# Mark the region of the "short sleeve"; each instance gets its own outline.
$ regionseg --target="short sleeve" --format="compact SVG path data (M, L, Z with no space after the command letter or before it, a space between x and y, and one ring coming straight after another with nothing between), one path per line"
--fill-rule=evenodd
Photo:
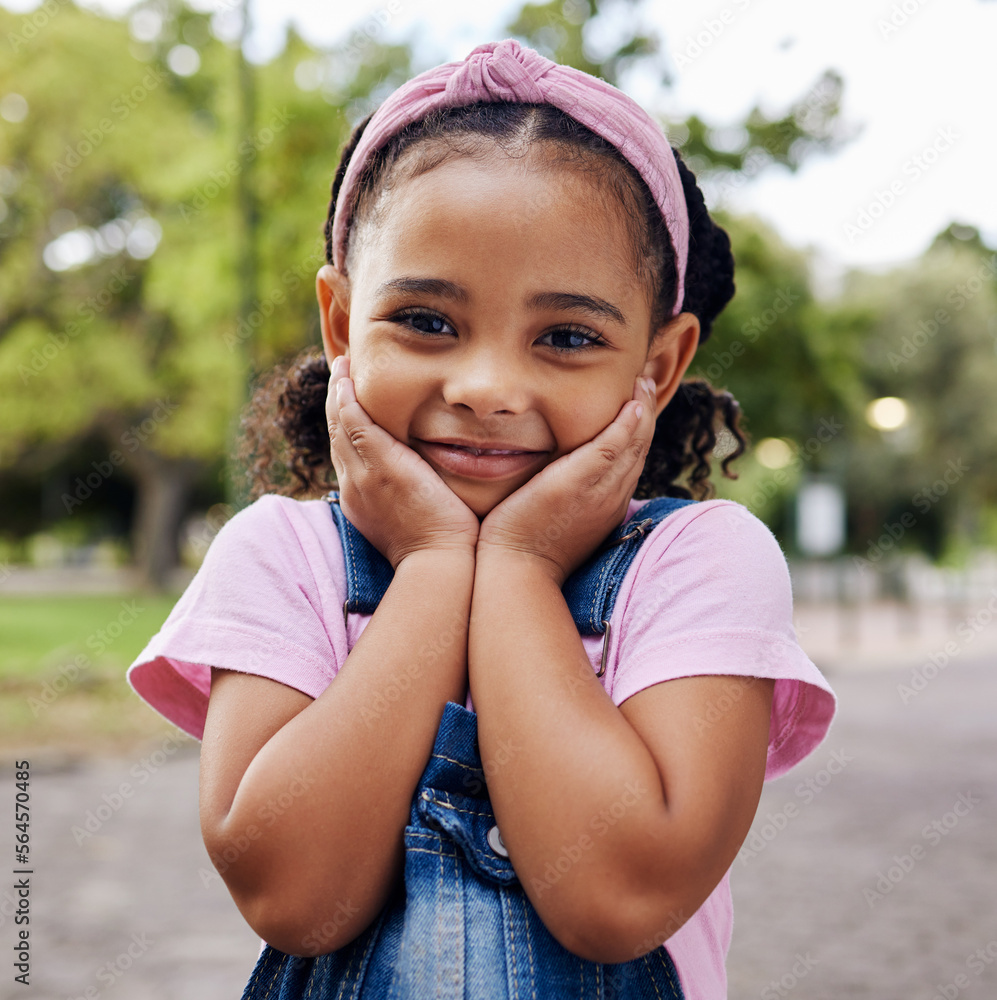
M639 551L622 584L614 614L617 638L609 654L609 666L614 672L607 687L616 705L649 686L673 678L703 675L753 676L775 679L766 772L766 780L784 773L814 750L825 737L835 711L835 698L830 686L799 645L792 624L791 582L785 558L771 531L746 508L728 501L708 501L684 507L658 524Z
M269 677L316 698L331 682L348 651L342 608L345 598L343 560L339 535L325 501L296 501L285 497L265 496L234 516L217 534L198 572L163 625L129 669L127 679L136 692L156 710L196 739L202 738L210 688L211 666Z

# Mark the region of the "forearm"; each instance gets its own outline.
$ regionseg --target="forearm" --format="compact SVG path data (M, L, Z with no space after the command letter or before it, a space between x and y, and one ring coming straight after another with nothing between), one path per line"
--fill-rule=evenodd
M479 722L479 741L497 821L522 884L548 927L570 947L574 942L571 930L582 918L595 927L597 915L615 911L621 899L638 900L646 896L648 871L642 862L658 852L668 817L666 798L654 759L597 680L558 585L526 556L478 551L468 648L469 681ZM516 747L515 754L504 753L500 766L488 767L489 756L499 745Z
M272 929L268 941L293 954L330 952L355 937L377 915L402 869L403 835L413 793L429 756L446 701L464 702L466 687L466 640L474 567L473 553L417 553L402 561L378 608L334 680L322 694L275 733L248 765L216 837L219 844L232 843L252 825L264 832L225 872L226 882L253 927Z

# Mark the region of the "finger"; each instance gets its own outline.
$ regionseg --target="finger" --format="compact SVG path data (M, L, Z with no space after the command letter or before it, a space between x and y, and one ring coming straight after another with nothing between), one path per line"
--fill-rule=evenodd
M631 437L632 453L642 469L650 448L656 427L657 411L657 385L652 378L639 376L635 381L634 397L636 401L634 405L636 420Z
M388 475L387 470L411 470L411 459L417 459L419 464L423 464L415 453L405 454L410 451L374 420L357 400L352 379L346 375L337 382L335 392L339 421L342 431L339 436L342 456L348 467L357 473L362 470L368 472L374 471L380 476Z
M634 428L639 423L632 400L628 401L614 420L594 438L574 451L552 463L551 469L563 462L562 474L581 483L584 492L616 491L622 482L632 477L639 456L635 452Z
M327 389L325 409L330 450L330 457L336 474L337 480L341 482L342 470L341 463L338 463L336 451L336 438L341 435L341 430L336 399L336 384L338 380L338 363L339 359L337 356L330 367L330 377Z
M652 380L637 376L631 398L622 408L614 424L619 424L627 439L621 447L642 463L650 446L654 433L656 421L656 385Z
M654 383L639 376L635 378L630 400L624 403L613 422L604 429L603 433L618 426L629 441L642 428L653 428L655 418L654 411L656 396L651 387Z
M648 445L653 436L657 417L657 385L651 377L638 377L634 395L639 401L638 406L644 411L638 414L639 428L643 428L646 434Z
M652 390L653 380L645 381L644 377L636 377L631 399L623 405L615 420L591 441L596 447L596 453L608 467L608 473L613 481L623 481L642 468L654 434L656 396Z
M343 377L349 375L349 358L344 355L339 355L334 359L330 369L330 383L333 384Z
M654 423L657 399L656 395L657 387L653 379L642 376L636 376L631 398L635 403L634 409L635 415L639 421L647 422L648 417L650 424Z
M330 455L339 480L362 471L367 465L362 453L366 448L367 441L374 426L366 412L356 399L352 381L347 375L341 375L333 385L331 381L327 401L327 413L330 438Z
M331 420L335 408L334 405L336 397L336 386L341 379L349 374L349 360L346 356L340 355L334 359L330 368L330 375L326 403L326 409L327 417Z
M639 445L645 442L649 446L656 420L655 408L656 404L656 387L653 380L638 376L635 380L630 400L622 406L617 418L606 430L618 427L625 436L624 445L632 443ZM614 434L614 440L618 439Z
M344 375L337 380L333 391L335 399L335 411L343 434L337 436L343 445L349 445L348 451L357 452L369 435L374 424L356 398L352 379Z
M345 375L337 381L335 389L336 403L340 421L352 439L357 435L377 426L357 399L353 382L349 375Z
M348 359L341 355L335 358L330 367L330 374L325 407L328 424L331 436L334 423L338 423L338 411L336 389L339 381L348 371Z

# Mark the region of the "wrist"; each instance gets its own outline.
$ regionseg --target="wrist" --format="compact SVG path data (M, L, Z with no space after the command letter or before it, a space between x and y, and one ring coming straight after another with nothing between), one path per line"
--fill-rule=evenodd
M429 548L419 548L406 553L399 557L393 568L397 574L404 566L406 571L420 570L432 573L454 573L469 572L473 575L476 557L474 548L466 545L455 545Z
M552 557L535 549L529 550L479 539L476 551L476 576L494 572L515 576L518 579L525 576L535 579L548 580L560 590L568 575L560 564Z

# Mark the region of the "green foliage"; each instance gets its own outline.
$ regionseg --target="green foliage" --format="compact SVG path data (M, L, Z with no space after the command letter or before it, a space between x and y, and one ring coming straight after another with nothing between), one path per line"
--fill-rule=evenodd
M711 187L739 184L775 163L795 172L814 152L831 153L852 139L857 131L839 119L844 81L835 70L825 70L806 93L791 103L784 113L771 117L756 105L742 123L732 126L714 127L696 115L667 125L667 132L697 177L710 182ZM619 87L628 70L639 63L643 74L658 78L665 87L672 82L656 32L641 25L638 0L553 0L544 4L526 3L507 31L553 60L571 65ZM610 46L602 40L607 35L615 40Z
M736 264L736 295L718 319L709 340L700 348L689 374L707 378L714 386L729 389L741 405L746 427L756 441L766 437L788 437L803 442L822 417L842 421L854 419L864 403L864 391L855 361L857 350L870 319L853 306L832 307L816 301L810 286L809 263L806 255L785 245L778 235L757 218L734 218L718 212L717 219L729 232ZM816 467L821 466L826 455L816 457Z
M335 160L349 127L341 108L355 106L377 84L400 82L408 73L408 52L397 47L370 45L348 73L320 92L295 85L296 66L313 60L327 78L345 62L334 53L319 55L292 32L280 57L256 70L255 120L247 134L241 134L237 52L211 34L206 16L177 5L153 8L167 15L155 43L140 43L130 38L127 24L65 4L34 39L26 40L0 71L0 93L15 90L26 98L31 112L23 123L4 129L0 159L12 186L0 232L0 466L9 466L38 442L104 431L110 447L118 446L123 428L143 419L165 398L177 406L145 445L159 454L208 461L227 450L232 419L250 374L318 339L313 276L324 260L321 233ZM123 251L94 256L80 266L57 273L45 266L42 251L65 230L86 234L140 218L162 234L153 254L136 258ZM244 241L238 187L250 170L260 211L256 226L261 262L250 296L250 322L240 322L239 264ZM196 44L201 66L192 76L182 77L169 70L168 52L178 43ZM0 9L0 33L18 29L18 17ZM66 86L66 80L87 80L87 86Z
M862 347L861 368L871 397L898 396L911 406L910 426L884 435L871 430L855 448L853 469L864 481L868 499L910 509L921 521L941 516L954 532L962 509L978 509L997 500L997 416L993 407L997 383L997 253L983 244L975 230L960 238L949 232L941 234L924 256L910 265L879 276L855 273L845 293L876 316Z
M0 68L0 94L17 92L30 108L24 122L4 124L0 145L0 472L61 455L98 435L106 441L106 459L139 486L137 517L147 532L174 532L192 484L229 451L234 421L252 375L318 339L314 275L325 259L321 235L337 153L351 126L344 110L361 116L379 86L395 86L410 74L407 48L365 43L349 52L318 53L292 32L278 59L245 73L239 50L213 36L208 16L173 2L134 8L161 20L161 29L151 43L132 38L128 23L61 3L38 29L23 30L24 18L0 9L0 34L18 41ZM180 43L196 48L200 68L186 77L170 68L171 52ZM72 266L63 268L52 254L68 239L83 247ZM295 81L299 65L311 62L321 86L305 89ZM171 496L168 512L156 505ZM170 559L168 542L158 557Z
M803 96L793 102L784 114L771 118L758 106L754 106L740 126L719 128L711 125L693 114L680 126L688 134L682 144L683 157L697 177L709 178L714 185L735 184L754 176L774 163L794 172L815 153L832 153L856 135L856 129L842 122L840 112L844 81L836 71L826 69Z
M127 25L68 5L59 8L38 38L20 47L1 72L0 91L16 90L28 100L29 117L5 130L0 159L13 183L0 248L5 264L0 284L0 463L8 465L40 441L83 436L95 429L105 432L109 447L120 446L120 434L168 399L176 408L144 445L166 456L211 459L223 445L233 400L242 376L217 338L204 336L231 312L231 283L224 280L224 227L218 226L219 240L183 224L175 210L178 202L222 156L227 138L194 108L225 103L224 45L206 46L197 85L174 75L157 52L139 49L129 37ZM83 242L98 237L106 250L77 267L55 273L42 256L53 239L70 230ZM132 254L119 245L130 227L162 236L152 255L148 243ZM0 11L3 28L14 30L17 16Z

